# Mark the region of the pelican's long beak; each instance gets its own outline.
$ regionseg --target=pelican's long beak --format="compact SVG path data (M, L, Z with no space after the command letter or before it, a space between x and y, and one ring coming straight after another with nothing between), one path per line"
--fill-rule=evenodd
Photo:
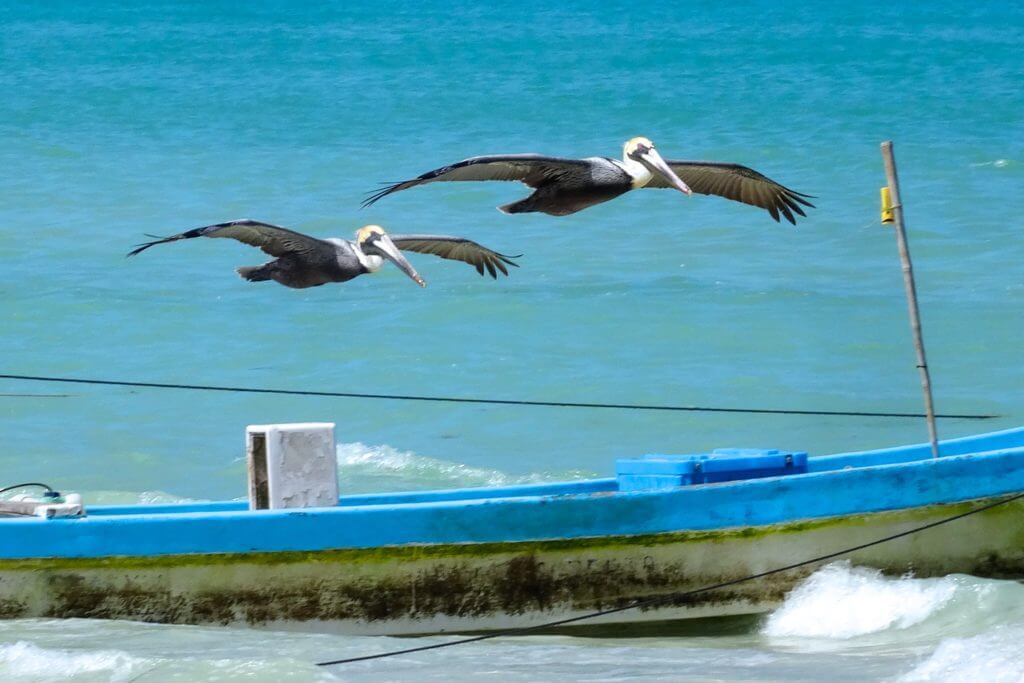
M414 268L401 253L387 234L381 234L375 243L383 255L397 266L407 275L422 287L426 286L425 282Z
M660 155L653 147L641 155L641 158L668 181L671 186L688 195L692 195L692 190L686 183L682 181Z

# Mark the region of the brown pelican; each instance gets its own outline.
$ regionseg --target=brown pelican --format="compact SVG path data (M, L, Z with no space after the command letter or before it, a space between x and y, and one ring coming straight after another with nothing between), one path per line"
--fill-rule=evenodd
M473 157L423 174L413 179L391 184L371 193L363 203L364 208L392 193L430 182L491 180L520 181L536 191L525 199L498 208L505 213L541 212L558 216L571 214L638 188L674 188L688 195L695 193L716 195L766 209L777 222L780 214L795 225L795 214L806 216L800 205L814 207L805 198L812 197L792 190L745 166L730 163L664 160L647 137L635 137L625 143L622 161L601 156L582 159L559 158L533 154L496 155Z
M276 258L260 266L244 266L237 269L239 275L250 282L272 280L291 288L308 288L334 282L345 282L363 274L377 272L387 258L421 286L427 285L399 250L425 253L469 263L483 276L485 269L496 280L498 271L508 276L506 265L517 266L511 259L519 257L502 255L465 238L436 235L389 235L378 225L367 225L357 231L355 241L333 238L319 239L281 227L253 220L243 219L198 228L138 245L127 256L133 256L155 245L197 237L230 238L255 247Z

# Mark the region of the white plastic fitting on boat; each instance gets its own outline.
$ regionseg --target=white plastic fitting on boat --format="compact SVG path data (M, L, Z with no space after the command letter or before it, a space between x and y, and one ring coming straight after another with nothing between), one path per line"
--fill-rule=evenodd
M299 423L291 424L249 425L246 431L250 510L336 506L338 502L337 465L334 435L334 423Z

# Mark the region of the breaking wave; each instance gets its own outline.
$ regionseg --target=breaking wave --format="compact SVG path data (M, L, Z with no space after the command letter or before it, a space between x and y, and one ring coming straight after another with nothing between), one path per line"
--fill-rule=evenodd
M472 467L465 464L418 455L412 452L399 450L388 445L369 445L359 442L338 444L337 449L340 488L345 492L370 492L408 490L420 490L449 487L497 486L576 479L593 474L577 470L571 470L514 475L492 469Z
M179 496L161 491L149 491L137 492L100 490L102 491L88 491L85 495L87 505L121 505L144 504L162 504L198 502L198 499Z
M42 646L23 640L0 644L0 680L4 683L54 683L73 680L118 683L177 681L296 681L326 683L339 680L332 672L318 669L311 661L309 652L297 658L279 656L267 641L271 637L256 633L252 639L245 633L221 630L196 630L189 627L162 627L148 634L159 639L142 646L143 656L137 656L121 651L95 648L95 639L89 637L79 650ZM70 623L71 639L82 636L81 627L88 627L95 633L122 636L126 622L89 622L82 619L69 622L53 621L59 629ZM52 640L50 633L35 631L34 636ZM221 656L233 648L235 657ZM263 646L257 649L249 640L254 640ZM223 645L224 641L234 642L234 647ZM281 633L272 637L280 641ZM136 641L133 647L140 647L141 643Z
M10 682L21 681L59 680L87 676L95 679L102 673L103 679L115 683L126 682L153 664L122 652L110 650L97 650L82 652L44 648L21 640L12 643L0 644L0 679Z
M769 615L761 629L762 636L781 639L796 637L821 641L845 641L856 639L864 645L883 643L934 643L949 637L962 638L981 637L992 630L1015 624L1024 629L1024 587L1016 582L982 579L965 575L951 575L933 578L886 577L879 570L853 566L846 561L830 564L817 571L790 592L782 606Z
M932 653L913 669L898 679L899 683L915 683L923 681L984 681L988 683L1018 683L1024 679L1024 624L998 626L983 634L967 638L945 638Z
M886 578L877 570L849 566L848 561L828 565L813 574L790 593L783 605L769 616L762 633L772 637L797 636L823 638L850 638L889 629L902 629L920 623L949 603L957 592L957 581L954 576L935 579Z

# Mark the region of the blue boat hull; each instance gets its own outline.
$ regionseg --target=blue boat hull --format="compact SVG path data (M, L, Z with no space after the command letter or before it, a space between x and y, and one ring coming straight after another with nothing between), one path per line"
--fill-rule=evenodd
M101 617L177 623L239 623L375 633L413 633L478 630L530 625L621 604L633 598L679 592L764 571L910 529L1024 490L1024 429L944 442L942 459L930 459L924 446L811 458L806 474L622 493L615 479L503 488L343 497L338 508L251 512L234 503L94 508L81 520L0 520L0 616ZM889 572L930 576L959 572L1006 578L1024 578L1024 505L1019 501L934 529L856 553L851 560ZM608 621L660 620L758 612L772 607L811 567L640 611L622 611Z

